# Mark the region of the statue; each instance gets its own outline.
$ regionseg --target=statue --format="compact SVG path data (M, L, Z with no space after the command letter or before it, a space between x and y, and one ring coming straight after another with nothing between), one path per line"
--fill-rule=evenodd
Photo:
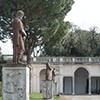
M52 69L48 63L46 63L46 80L49 80L47 81L52 80Z
M48 64L50 63L46 63L46 80L55 82L56 73L55 72L55 67L54 69Z
M22 61L23 54L25 51L24 43L25 39L26 33L24 29L24 27L22 21L21 21L24 15L24 12L20 10L16 13L16 16L13 21L12 24L13 35L12 39L13 43L13 61L15 64L19 63L20 64L24 64Z
M53 82L56 82L56 71L55 67L52 71L52 78Z
M53 98L55 90L55 85L54 81L55 73L55 69L53 69L51 65L48 63L46 63L46 75L45 80L43 84L43 89L42 90L43 94L43 98L46 100L50 100L48 99L53 100Z

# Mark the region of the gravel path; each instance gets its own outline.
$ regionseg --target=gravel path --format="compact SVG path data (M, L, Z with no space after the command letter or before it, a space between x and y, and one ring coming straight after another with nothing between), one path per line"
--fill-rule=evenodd
M61 95L60 98L60 100L100 100L100 95L89 95L91 96L87 95L81 95L83 96L79 95L73 95L75 96L69 95Z

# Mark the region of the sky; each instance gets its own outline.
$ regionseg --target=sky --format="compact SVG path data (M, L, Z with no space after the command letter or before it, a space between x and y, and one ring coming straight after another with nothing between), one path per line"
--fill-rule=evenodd
M67 21L71 22L76 25L80 27L82 29L88 30L90 27L94 27L94 26L98 27L99 30L100 28L100 0L74 0L75 2L73 5L71 10L67 15L64 20ZM12 54L12 43L10 40L6 43L4 43L0 42L0 46L2 49L2 54Z
M87 30L91 27L97 26L96 27L100 28L100 0L74 0L75 2L73 6L72 5L72 10L68 13L65 19L67 21L69 21L76 25L77 25L82 29L86 29Z

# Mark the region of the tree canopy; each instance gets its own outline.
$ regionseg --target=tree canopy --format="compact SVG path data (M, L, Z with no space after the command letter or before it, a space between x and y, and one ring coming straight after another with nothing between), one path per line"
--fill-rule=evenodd
M42 56L100 56L100 52L99 54L100 48L100 35L96 30L96 28L93 28L90 30L89 31L80 29L75 26L71 25L70 22L65 22L63 21L68 12L70 11L74 2L73 0L0 0L0 40L4 42L6 38L7 39L10 38L11 40L12 34L12 19L14 18L15 14L18 10L22 10L25 12L25 16L23 20L24 26L25 24L25 29L27 33L26 42L25 40L26 52L27 56L28 54L28 60L34 49L34 48L38 46L42 52L41 55Z
M68 23L64 22L63 21L64 18L71 9L72 6L74 2L73 0L0 0L0 40L4 41L5 38L11 38L11 29L12 31L11 23L17 10L23 10L25 12L25 16L23 21L25 26L25 29L27 33L26 42L26 54L29 55L32 53L33 49L37 46L43 46L41 47L48 46L52 46L50 45L54 43L51 41L58 42L53 40L56 40L61 41L61 37L62 39L65 34L63 31L61 32L62 29L65 28L65 24L68 25Z
M99 34L96 27L92 27L89 31L80 29L79 27L72 26L72 29L75 29L73 30L71 30L67 35L66 39L65 39L62 44L62 48L61 52L59 48L58 51L60 51L60 52L57 56L65 56L69 57L73 56L71 57L75 56L78 57L76 56L80 57L78 56L83 57L87 57L85 56L90 57L100 56L100 51L99 53L100 47L100 32ZM53 53L56 55L55 52Z

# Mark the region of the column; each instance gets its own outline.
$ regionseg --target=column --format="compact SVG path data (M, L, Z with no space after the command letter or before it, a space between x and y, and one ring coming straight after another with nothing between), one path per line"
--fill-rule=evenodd
M64 76L60 75L60 79L59 83L60 81L59 89L60 93L63 93L63 77Z
M37 92L40 93L40 86L39 75L36 76L37 81L36 81L37 83L36 86L37 84L36 89L37 87Z
M74 96L75 92L75 79L73 75L72 80L72 93Z
M91 94L91 77L89 77L89 93L87 94Z

